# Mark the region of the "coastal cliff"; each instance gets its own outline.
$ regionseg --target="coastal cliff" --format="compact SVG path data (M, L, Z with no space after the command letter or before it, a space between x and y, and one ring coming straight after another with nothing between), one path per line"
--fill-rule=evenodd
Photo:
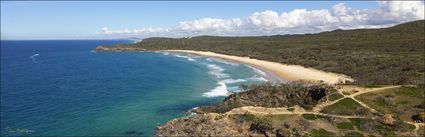
M409 92L421 93L417 88L410 88L395 86L367 89L369 88L353 87L349 86L332 88L324 85L303 85L298 83L280 84L278 88L270 88L263 85L252 87L244 92L232 94L217 105L200 107L191 111L196 113L186 117L177 118L157 127L157 131L155 136L275 136L279 137L296 136L318 137L331 136L424 136L425 127L423 123L415 123L409 119L406 120L403 115L387 114L380 112L374 112L374 109L362 106L360 101L354 98L350 100L350 95L341 94L351 91L356 91L359 93L365 93L379 91L392 92L400 90L410 90ZM414 106L422 103L421 102L409 103L410 108L403 110L416 113L420 113L423 110ZM395 107L386 106L391 110ZM396 107L396 110L401 110L401 108ZM352 96L357 96L357 94L352 94ZM411 113L406 113L409 117ZM417 98L412 95L411 98Z

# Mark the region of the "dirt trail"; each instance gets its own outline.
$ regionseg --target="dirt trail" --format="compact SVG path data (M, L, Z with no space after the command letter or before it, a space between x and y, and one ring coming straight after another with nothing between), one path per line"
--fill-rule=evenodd
M319 104L314 107L312 111L307 111L302 108L298 106L293 107L293 110L289 111L288 108L284 107L272 108L258 107L248 106L232 109L231 111L224 113L227 114L243 114L247 113L259 115L269 115L290 114L298 115L307 114L312 114L331 117L342 118L371 118L369 117L358 116L338 115L321 113L320 111L324 108L331 105L336 103L346 98L350 98L354 100L364 107L371 111L373 113L380 113L374 109L370 107L366 104L354 98L354 97L365 93L381 91L387 89L401 87L399 86L390 86L378 88L364 88L352 86L347 86L342 88L342 89L338 91L341 94L345 96L341 98L333 101L324 102ZM354 90L359 91L353 94L347 95L342 94L343 91L347 91L349 90Z
M244 107L236 108L231 110L231 111L224 113L227 114L244 114L246 113L258 115L275 115L286 114L290 115L290 114L294 115L311 114L319 115L323 116L341 118L369 118L371 117L356 116L338 115L328 114L317 112L306 111L300 107L296 106L294 110L292 111L286 110L289 109L284 107L272 108L258 107L250 106L246 106Z
M402 86L398 85L396 86L390 86L378 88L367 89L363 90L358 90L358 92L347 96L345 97L348 97L352 99L358 103L362 106L366 108L373 113L380 113L380 112L370 107L366 104L356 99L355 100L355 96L361 95L361 94L373 92L380 92L385 90L386 89L397 88Z
M352 86L346 86L339 90L338 91L338 92L345 97L332 101L325 102L317 105L313 108L313 112L320 112L324 107L332 105L346 98L350 98L369 110L373 113L380 113L374 109L370 107L366 104L354 98L354 97L365 93L381 91L388 89L400 87L400 85L396 85L398 86L390 86L378 88L364 88ZM357 92L349 95L345 95L341 92L346 91L354 91L352 90L359 91Z

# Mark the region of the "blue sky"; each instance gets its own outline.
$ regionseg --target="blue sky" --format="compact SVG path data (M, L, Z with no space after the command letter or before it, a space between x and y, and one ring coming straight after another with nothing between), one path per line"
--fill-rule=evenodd
M326 9L330 14L334 14L331 10L337 4L344 3L345 7L358 10L369 9L378 9L379 3L372 1L341 2L339 1L323 2L319 1L285 2L256 2L248 1L226 2L222 1L210 2L163 2L104 2L100 1L88 2L21 2L1 1L1 39L95 39L128 37L132 36L141 37L147 37L156 35L165 36L172 36L195 35L213 31L218 32L212 34L223 35L251 35L255 32L246 32L241 29L256 29L255 33L267 34L282 33L293 33L287 26L277 25L274 26L267 22L272 19L261 18L260 23L249 23L255 21L252 17L256 12L267 17L266 11L272 11L279 15L283 13L289 13L297 9L307 9L306 14L317 15L310 11ZM132 31L134 29L150 28L148 27L161 28L159 31L140 32L134 35ZM196 29L181 29L182 24L190 27L199 27ZM283 30L276 32L270 32L266 30L277 29ZM274 24L279 24L279 20L291 20L286 18L282 17ZM228 21L236 18L239 21ZM318 29L309 29L305 31L317 30ZM181 21L188 21L185 25ZM119 31L128 29L131 31Z

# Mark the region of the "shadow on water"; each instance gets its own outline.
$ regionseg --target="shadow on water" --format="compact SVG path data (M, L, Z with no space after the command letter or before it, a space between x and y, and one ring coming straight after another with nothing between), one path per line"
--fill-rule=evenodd
M179 114L186 113L191 109L195 108L195 107L212 105L216 104L224 98L215 98L217 99L213 99L206 101L197 101L188 103L180 104L172 104L163 106L158 108L156 112L157 114L164 115L174 115Z
M143 134L145 133L134 130L130 130L128 131L123 133L124 135L129 136L138 136L145 135Z

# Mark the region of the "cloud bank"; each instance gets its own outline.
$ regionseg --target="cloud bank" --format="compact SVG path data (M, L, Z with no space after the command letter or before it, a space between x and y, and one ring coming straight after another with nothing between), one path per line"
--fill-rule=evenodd
M310 33L340 29L375 28L386 27L405 22L424 19L424 5L423 1L379 1L376 9L365 9L359 10L348 7L343 3L336 4L330 9L309 10L305 9L297 9L287 12L280 13L270 10L255 12L244 18L223 19L217 18L205 18L188 21L181 21L178 26L171 28L153 27L149 27L138 29L130 29L114 30L104 27L99 31L95 35L130 37L148 37L159 36L178 37L202 35L240 36L255 35L297 34L300 33Z

